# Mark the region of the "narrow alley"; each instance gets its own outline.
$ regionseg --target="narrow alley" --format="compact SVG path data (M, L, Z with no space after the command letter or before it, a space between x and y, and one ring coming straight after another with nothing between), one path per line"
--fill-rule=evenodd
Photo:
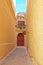
M0 0L0 65L43 65L43 0Z
M14 48L12 52L11 50L11 53L7 56L6 57L0 65L32 65L32 63L29 56L28 56L26 48L24 46L22 47L23 46L20 46L16 47L15 50ZM29 58L28 59L28 57L29 57Z

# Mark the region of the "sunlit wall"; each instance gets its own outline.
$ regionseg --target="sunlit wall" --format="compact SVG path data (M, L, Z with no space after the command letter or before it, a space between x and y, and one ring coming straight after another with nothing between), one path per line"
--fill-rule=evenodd
M28 44L28 50L33 61L34 62L38 65L43 65L43 0L27 0L27 30Z

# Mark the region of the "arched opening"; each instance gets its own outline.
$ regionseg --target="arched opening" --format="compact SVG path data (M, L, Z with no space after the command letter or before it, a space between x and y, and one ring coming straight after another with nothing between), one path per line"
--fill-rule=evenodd
M17 37L17 46L24 46L24 34L23 33L19 33Z

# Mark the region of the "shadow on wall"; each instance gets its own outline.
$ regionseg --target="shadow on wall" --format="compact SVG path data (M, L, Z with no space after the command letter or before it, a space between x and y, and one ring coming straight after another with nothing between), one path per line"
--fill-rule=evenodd
M0 60L10 51L16 46L15 44L11 44L9 43L14 43L15 41L14 42L15 36L14 32L15 34L15 26L14 28L15 24L15 20L16 22L15 18L15 14L13 12L12 3L11 5L11 0L0 0ZM10 44L7 44L8 43Z

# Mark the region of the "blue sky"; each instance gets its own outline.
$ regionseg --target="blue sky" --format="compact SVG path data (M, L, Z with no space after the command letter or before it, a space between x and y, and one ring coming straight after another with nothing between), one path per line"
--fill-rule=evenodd
M26 12L26 0L16 0L16 12Z

